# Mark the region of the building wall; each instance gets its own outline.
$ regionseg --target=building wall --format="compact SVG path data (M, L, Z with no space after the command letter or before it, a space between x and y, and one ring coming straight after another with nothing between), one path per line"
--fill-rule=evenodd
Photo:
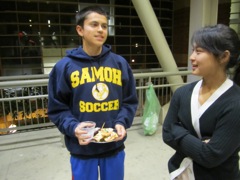
M173 25L173 50L172 48L173 55L178 66L179 67L185 67L187 66L188 52L188 48L189 30L190 10L190 0L176 0L174 5L174 13L173 18L174 16Z
M189 32L190 11L190 0L176 0L174 4L174 8L173 33L173 46L172 51L176 62L179 67L187 67L188 61L188 52ZM231 0L219 0L218 11L218 17L217 22L220 23L224 24L229 25L230 19L230 12Z

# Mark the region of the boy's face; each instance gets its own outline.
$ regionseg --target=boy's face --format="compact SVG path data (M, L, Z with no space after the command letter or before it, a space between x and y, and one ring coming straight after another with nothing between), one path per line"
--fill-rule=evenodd
M76 29L78 33L82 38L84 47L101 47L105 42L107 38L108 33L108 29L107 18L104 16L94 12L92 13L90 13L86 18L84 22L84 26L82 27L78 25L76 28Z

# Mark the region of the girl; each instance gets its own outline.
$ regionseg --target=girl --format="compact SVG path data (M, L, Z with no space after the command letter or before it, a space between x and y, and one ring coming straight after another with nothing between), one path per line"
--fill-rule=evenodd
M240 135L240 87L236 85L233 81L228 78L226 73L227 69L236 65L239 54L239 38L235 31L227 26L218 23L218 25L206 27L199 30L193 35L192 40L193 51L190 57L192 68L192 74L203 77L200 81L194 82L177 89L171 100L171 104L163 125L163 141L177 151L170 159L168 165L171 175L171 179L178 179L215 180L240 180L239 163Z

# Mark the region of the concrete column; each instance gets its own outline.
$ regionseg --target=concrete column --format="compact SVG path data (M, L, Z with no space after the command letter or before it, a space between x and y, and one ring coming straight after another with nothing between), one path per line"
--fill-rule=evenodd
M217 23L218 5L218 0L191 0L190 3L190 16L189 35L189 44L188 55L190 56L192 52L192 47L190 43L193 33L200 28L209 25L214 25ZM191 75L189 75L187 79L188 82L191 82L200 79L200 77ZM188 69L191 70L191 64L189 60L188 63Z
M132 0L132 2L140 19L143 26L156 55L160 64L164 71L171 72L177 72L178 70L176 63L169 47L165 37L163 33L157 18L149 1L150 0ZM183 80L181 76L168 76L167 79L169 83L183 83ZM173 92L179 87L175 86L171 88Z

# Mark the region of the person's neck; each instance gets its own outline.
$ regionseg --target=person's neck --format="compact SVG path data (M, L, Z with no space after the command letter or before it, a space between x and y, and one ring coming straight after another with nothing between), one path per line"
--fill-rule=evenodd
M203 88L208 90L212 90L214 91L220 87L226 80L227 79L227 75L225 74L226 75L222 75L217 77L203 78L202 87Z
M90 56L98 56L100 53L101 55L102 47L89 47L83 46L83 48L84 52Z
M199 91L199 96L198 100L201 105L204 104L211 95L226 81L227 77L226 75L224 76L221 75L220 77L214 76L215 77L210 77L208 78L204 77L203 80L201 87Z

